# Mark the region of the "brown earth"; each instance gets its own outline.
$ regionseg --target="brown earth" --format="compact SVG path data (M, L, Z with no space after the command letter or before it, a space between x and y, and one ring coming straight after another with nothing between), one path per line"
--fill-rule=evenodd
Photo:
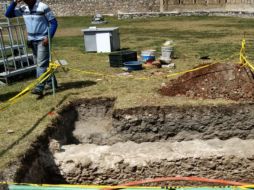
M198 98L211 99L222 98L229 99L237 101L254 101L254 81L253 74L250 69L242 65L238 64L231 64L229 63L225 64L219 63L217 64L212 64L208 67L197 70L192 72L186 73L176 79L171 80L170 82L160 89L160 93L164 95L171 96L185 96L193 98Z

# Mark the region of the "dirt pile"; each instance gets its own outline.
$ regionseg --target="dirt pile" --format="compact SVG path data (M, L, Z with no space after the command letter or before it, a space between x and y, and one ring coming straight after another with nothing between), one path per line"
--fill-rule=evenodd
M219 63L217 64L212 64L208 67L203 68L189 73L184 74L176 79L171 80L168 84L160 89L161 94L169 96L185 96L193 98L198 98L211 99L222 98L234 100L239 101L254 101L254 81L253 74L249 69L242 65L236 64L225 64Z

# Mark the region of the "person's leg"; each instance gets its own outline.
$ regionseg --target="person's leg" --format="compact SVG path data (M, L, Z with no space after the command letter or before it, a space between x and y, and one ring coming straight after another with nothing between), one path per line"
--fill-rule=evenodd
M42 41L38 41L40 42L37 42L37 59L36 57L37 65L37 71L36 69L37 78L41 76L47 69L49 65L49 47L42 44ZM47 82L44 82L37 85L36 89L42 92L44 89L45 83Z
M37 58L38 52L38 42L36 41L32 41L28 43L28 47L32 49L33 54L34 58L34 63L37 64L38 62ZM31 93L33 94L42 95L43 95L43 93L40 89L36 87L36 88L33 89ZM38 76L38 73L36 69L36 76ZM38 68L38 65L37 66Z
M34 58L34 63L37 64L37 48L38 50L37 46L38 42L34 41L28 42L29 45L27 46L32 49L33 54Z

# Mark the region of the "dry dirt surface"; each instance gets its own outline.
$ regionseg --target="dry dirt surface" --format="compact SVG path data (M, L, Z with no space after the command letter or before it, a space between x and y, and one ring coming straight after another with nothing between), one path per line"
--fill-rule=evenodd
M221 63L212 64L208 67L203 68L192 72L186 73L182 75L176 79L171 80L168 84L160 89L160 93L167 96L186 96L191 98L195 98L212 99L221 98L233 100L238 101L254 101L254 81L253 74L250 69L244 66L239 64Z

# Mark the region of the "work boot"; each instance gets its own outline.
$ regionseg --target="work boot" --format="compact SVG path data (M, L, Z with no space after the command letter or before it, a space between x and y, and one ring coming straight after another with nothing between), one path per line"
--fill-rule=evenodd
M49 83L45 85L45 90L49 90L53 89L53 87L52 83ZM57 88L58 90L58 86L59 87L57 83L56 82L54 86L56 90Z
M53 89L52 80L52 78L50 78L46 81L45 90L48 90ZM59 88L58 87L58 83L54 75L53 76L52 75L55 89Z
M39 96L43 96L43 90L42 90L38 88L34 88L31 92L31 93Z

